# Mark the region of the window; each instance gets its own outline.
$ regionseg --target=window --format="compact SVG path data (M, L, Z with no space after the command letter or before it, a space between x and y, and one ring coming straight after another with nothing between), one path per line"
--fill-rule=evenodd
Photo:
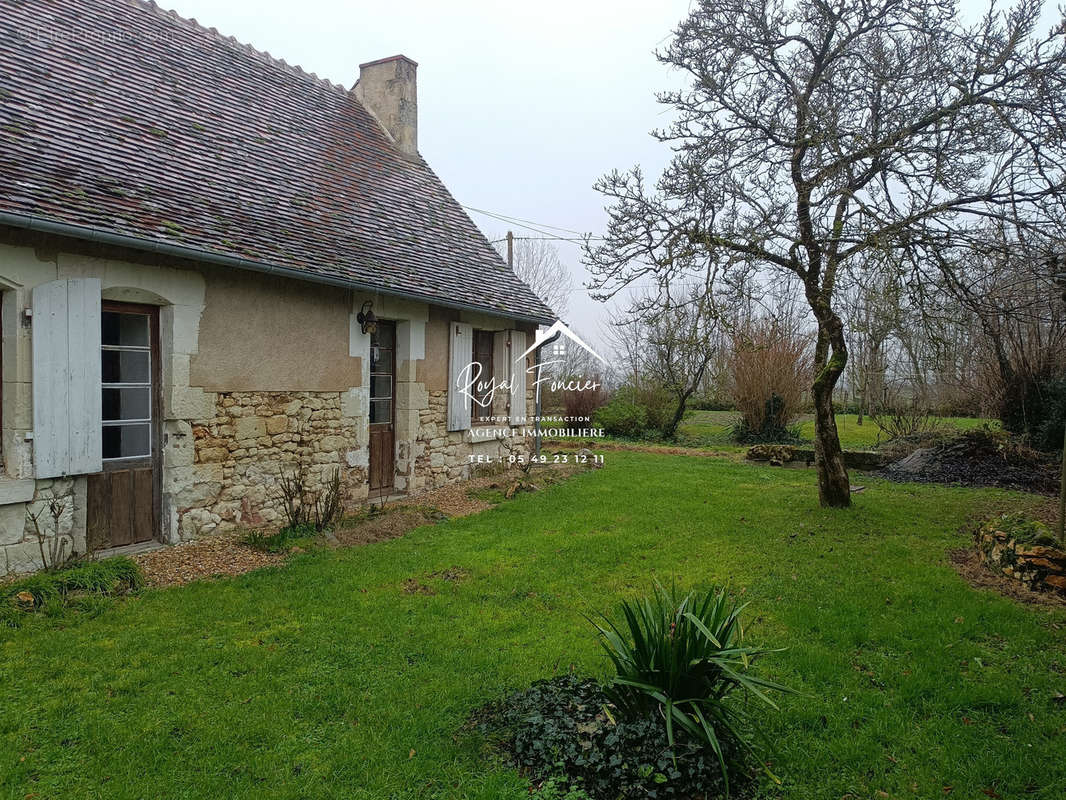
M471 388L472 398L471 420L476 421L483 421L491 418L493 412L491 400L491 385L493 374L493 355L494 331L474 330L473 335L473 361L481 365L480 372L474 367L474 374L478 375Z
M392 408L393 393L395 334L395 325L389 322L379 321L376 330L371 336L370 356L370 424L388 424L393 422Z
M101 314L102 440L102 454L104 460L147 457L152 455L152 404L151 317L146 313L122 312L104 309Z

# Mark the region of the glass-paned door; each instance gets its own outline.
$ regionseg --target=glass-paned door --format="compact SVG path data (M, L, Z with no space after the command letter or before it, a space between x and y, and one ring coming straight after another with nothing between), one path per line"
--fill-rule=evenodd
M118 547L145 542L158 537L161 503L160 417L158 307L104 301L101 311L102 447L103 471L87 479L87 535L92 548Z
M387 494L394 486L394 442L395 338L396 334L395 323L378 320L376 331L371 334L370 353L369 477L369 489L371 494Z

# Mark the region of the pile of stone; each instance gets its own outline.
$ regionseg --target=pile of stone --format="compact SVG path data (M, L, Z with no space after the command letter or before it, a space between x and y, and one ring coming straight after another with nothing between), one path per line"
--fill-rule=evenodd
M971 486L998 487L1050 494L1058 490L1058 476L1054 458L1018 444L1001 432L982 429L967 432L929 447L922 447L885 468L881 473L889 479L906 482L956 483Z
M992 569L1017 580L1034 591L1055 591L1066 594L1066 550L1050 536L1045 527L1035 522L1020 523L1015 515L1005 515L987 522L977 531L976 538L978 550L984 563Z
M746 457L750 460L763 461L767 461L773 466L781 466L792 461L795 456L795 450L791 446L785 445L760 444L750 447Z

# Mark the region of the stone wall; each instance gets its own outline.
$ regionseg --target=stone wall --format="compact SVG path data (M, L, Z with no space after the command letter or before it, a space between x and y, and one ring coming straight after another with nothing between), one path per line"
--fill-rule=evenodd
M507 462L512 450L528 457L532 449L532 437L514 437L506 440L490 437L483 439L477 438L477 427L467 431L447 431L447 392L438 390L428 392L428 405L419 411L419 434L415 447L415 472L412 480L413 492L437 488L446 484L471 477L472 471L479 464L470 460L472 455L494 459L496 463ZM532 426L534 397L531 390L527 395L527 407ZM506 427L502 422L487 426L498 429Z
M58 534L63 540L63 555L68 558L74 553L84 555L86 551L84 534L85 528L85 500L86 482L84 478L36 480L33 497L28 503L3 507L10 519L0 520L0 574L24 572L39 569L41 565L41 547L34 522L34 516L41 533L49 540L57 536L57 522L50 505L53 499L58 501ZM49 553L49 543L44 547Z
M994 520L982 527L976 534L978 549L987 566L1017 580L1034 590L1054 590L1066 594L1066 550L1043 543L1020 542L1011 533L998 530Z
M190 427L194 453L191 466L176 469L170 488L171 499L178 513L181 539L241 527L276 527L285 523L278 487L279 476L303 466L309 490L321 490L331 478L334 470L340 470L343 500L348 509L365 499L367 491L366 446L363 434L364 419L345 414L342 392L219 392L213 418L197 420Z

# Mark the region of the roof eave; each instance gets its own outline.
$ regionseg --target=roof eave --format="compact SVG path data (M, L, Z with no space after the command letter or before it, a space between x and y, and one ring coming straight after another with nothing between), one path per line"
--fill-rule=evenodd
M458 310L492 314L524 322L548 325L555 321L552 317L510 311L454 300L446 300L433 296L335 277L182 245L114 232L98 228L61 222L42 217L0 211L0 225L101 244L104 244L195 261L295 279L308 282L382 294Z

